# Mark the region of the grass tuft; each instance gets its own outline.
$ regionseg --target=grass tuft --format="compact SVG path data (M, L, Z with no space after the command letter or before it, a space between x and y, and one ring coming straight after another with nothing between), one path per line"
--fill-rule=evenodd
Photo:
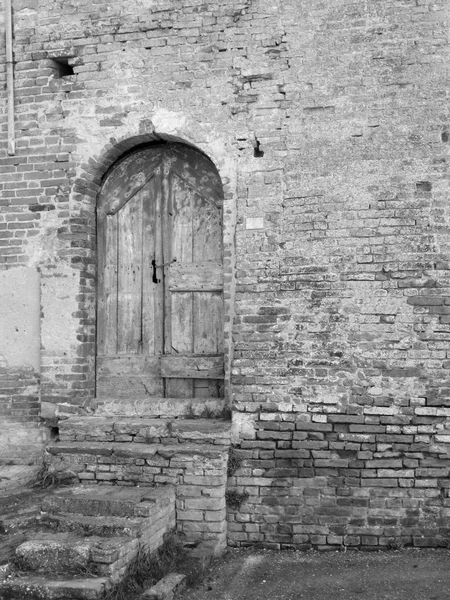
M140 547L137 555L129 565L122 581L110 589L105 596L105 600L131 600L142 592L147 588L155 584L167 574L174 571L178 565L185 556L186 551L180 538L175 532L167 535L162 546L156 552L151 552L144 546Z
M227 473L228 477L233 476L236 471L241 467L242 459L233 447L230 447L228 455Z
M233 510L238 510L244 502L248 499L249 495L245 493L240 493L234 490L227 490L225 494L227 508L228 507Z

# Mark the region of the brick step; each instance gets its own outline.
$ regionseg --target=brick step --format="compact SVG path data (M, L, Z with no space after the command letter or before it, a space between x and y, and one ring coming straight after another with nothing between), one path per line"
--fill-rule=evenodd
M107 516L95 517L82 515L68 514L57 514L43 513L41 517L41 528L47 531L64 532L76 532L88 536L94 535L102 537L127 536L130 537L140 537L146 525L146 519L137 517L133 518L127 517L117 517Z
M121 488L107 489L96 486L79 486L58 490L46 497L42 504L42 511L53 514L72 514L95 517L128 517L132 518L141 517L155 519L159 511L174 503L175 495L172 486L165 486L158 488Z
M206 443L160 444L117 443L99 442L59 442L47 447L49 468L62 473L66 476L70 474L74 480L88 484L117 484L123 486L139 485L144 486L167 484L180 484L191 469L205 474L219 470L222 474L220 478L225 485L228 446L215 445Z
M140 546L152 552L162 545L164 536L175 527L175 493L172 485L158 488L114 488L79 486L55 491L42 500L43 515L37 531L15 549L15 563L22 575L10 579L6 576L0 584L0 599L6 599L43 598L57 600L74 598L91 600L103 597L104 591L122 579L130 562L136 557Z
M129 398L113 398L94 398L91 403L93 410L97 416L121 416L156 418L194 418L205 417L203 418L223 417L228 405L224 398L173 398L151 397L143 399Z
M229 445L231 425L229 421L214 419L164 419L129 417L110 417L100 416L88 417L72 417L59 423L59 436L61 442L100 442L135 443L148 444L166 442L205 442L215 444Z
M155 489L165 489L167 484L175 485L177 500L177 528L185 537L186 543L195 544L203 540L216 540L223 550L226 542L226 520L225 495L227 476L228 446L216 445L206 443L150 444L98 442L60 442L48 447L49 468L57 471L70 472L74 479L84 484L81 488L98 490L108 502L111 491L136 489L142 492L153 490L153 486L163 486ZM68 500L68 489L52 496L45 505L52 514L63 514L75 510L90 517L96 506L91 502L87 509L71 508L73 500ZM141 513L132 512L137 516Z
M53 576L49 578L44 575L26 575L19 577L10 579L0 583L0 598L3 600L41 600L45 597L45 600L101 600L111 584L108 578L90 578L82 576L77 576L72 578L64 576Z
M104 538L98 536L82 537L73 533L39 533L17 547L15 554L21 571L32 572L43 574L74 574L87 573L94 575L110 576L119 569L128 564L130 556L135 556L137 552L138 540L133 538L121 536Z

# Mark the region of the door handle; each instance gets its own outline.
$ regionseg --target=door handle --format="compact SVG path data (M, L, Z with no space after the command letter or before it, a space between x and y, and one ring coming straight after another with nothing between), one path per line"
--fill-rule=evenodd
M177 260L176 258L172 259L172 261L158 265L156 263L155 257L152 261L153 274L152 279L153 283L158 283L162 280L158 279L156 269L158 268L162 268L166 266L168 266L172 264Z
M178 259L174 258L172 261L165 263L163 263L159 265L157 265L155 260L152 261L152 264L155 263L154 266L156 268L160 268L171 265L172 264Z

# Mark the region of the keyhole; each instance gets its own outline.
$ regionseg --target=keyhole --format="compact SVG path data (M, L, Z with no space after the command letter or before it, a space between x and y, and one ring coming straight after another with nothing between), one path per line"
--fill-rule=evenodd
M157 267L155 259L152 260L153 274L152 280L155 284L159 283L159 280L158 280L156 271Z

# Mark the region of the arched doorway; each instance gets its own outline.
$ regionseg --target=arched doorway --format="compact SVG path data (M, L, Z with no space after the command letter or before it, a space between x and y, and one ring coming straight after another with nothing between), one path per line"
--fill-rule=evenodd
M219 397L223 394L223 259L222 222L223 191L219 175L212 162L196 149L176 143L165 143L138 148L118 161L109 171L101 188L97 210L98 277L97 326L97 359L96 376L97 398L125 398L170 397L178 398Z

